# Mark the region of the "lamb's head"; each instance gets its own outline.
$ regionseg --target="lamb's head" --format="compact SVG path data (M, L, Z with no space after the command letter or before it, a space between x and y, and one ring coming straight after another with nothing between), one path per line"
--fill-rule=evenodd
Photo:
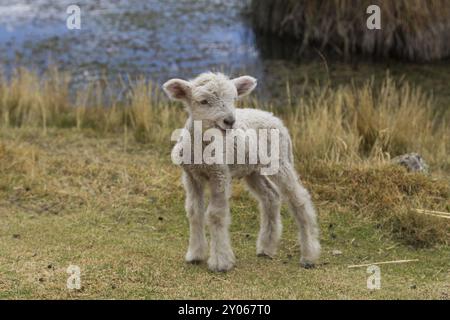
M233 79L231 79L220 73L205 73L190 81L175 79L170 80L163 85L164 90L170 99L180 101L185 105L193 121L201 121L204 129L214 128L213 127L224 130L233 128L235 121L235 103L237 99L250 93L256 87L257 83L255 78L248 76L244 76Z

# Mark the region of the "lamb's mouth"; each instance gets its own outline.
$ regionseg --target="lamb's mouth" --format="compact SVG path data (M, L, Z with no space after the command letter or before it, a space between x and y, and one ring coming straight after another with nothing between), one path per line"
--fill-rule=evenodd
M222 128L220 125L216 124L215 125L214 127L219 130L223 133L225 134L227 130L227 129Z

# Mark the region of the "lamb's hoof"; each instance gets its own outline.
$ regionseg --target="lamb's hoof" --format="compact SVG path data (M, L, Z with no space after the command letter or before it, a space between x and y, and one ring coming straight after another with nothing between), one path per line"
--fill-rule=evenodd
M316 267L315 263L308 261L301 261L300 264L301 267L307 269L314 269Z
M194 265L200 265L203 261L204 260L197 259L191 260L187 260L186 258L186 263Z
M188 252L185 257L185 261L190 264L197 265L198 265L205 261L206 260L205 255L198 254L194 254L190 252Z
M259 252L261 253L257 253L257 257L269 259L273 259L273 256L268 254L264 252Z
M234 266L234 255L226 255L228 256L220 257L210 257L208 261L208 269L214 272L226 272L231 270Z
M218 273L225 273L233 269L234 265L221 265L223 266L209 265L208 263L208 267L210 271Z
M271 245L263 245L258 242L260 242L262 241L258 241L256 251L258 257L262 257L272 259L275 257L277 250L275 246Z

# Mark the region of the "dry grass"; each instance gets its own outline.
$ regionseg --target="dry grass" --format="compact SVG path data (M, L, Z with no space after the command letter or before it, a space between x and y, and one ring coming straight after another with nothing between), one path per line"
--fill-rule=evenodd
M183 206L183 194L179 179L180 170L170 163L170 132L183 124L184 115L179 106L168 103L151 83L141 80L133 84L129 95L122 101L111 100L108 108L101 91L105 88L95 83L69 96L70 77L53 70L41 78L25 70L19 70L10 81L0 80L0 229L0 252L0 297L15 298L31 297L38 298L96 297L113 298L440 298L448 299L448 247L450 223L446 220L414 212L413 207L449 211L449 133L448 118L438 118L431 110L434 100L406 83L395 83L388 77L380 88L369 83L362 87L343 86L336 89L320 88L282 110L273 110L284 119L294 138L299 170L318 207L324 248L323 265L307 274L298 269L297 258L299 251L295 238L295 224L283 208L285 234L278 257L272 261L256 259L254 244L258 228L257 207L238 183L233 194L233 217L232 236L238 259L237 271L225 275L211 275L204 266L193 267L182 264L188 231ZM365 270L351 272L345 266L353 264L418 257L420 262L409 265L386 267L383 277L383 290L374 293L367 290ZM433 175L412 174L388 164L389 158L405 151L420 151L430 163ZM82 266L84 289L78 292L67 291L65 269L70 263ZM332 256L333 248L344 252L343 256ZM261 107L257 99L244 102ZM205 287L193 284L208 283Z
M0 217L0 298L131 298L164 299L168 298L237 299L449 299L448 246L444 244L418 249L405 245L389 235L388 229L379 228L380 216L356 215L354 209L373 213L371 206L383 208L384 215L395 202L408 203L409 194L397 179L421 188L420 194L440 196L440 184L437 188L426 178L409 174L397 169L347 169L341 174L339 168L328 168L310 172L304 179L311 190L318 208L323 249L322 263L316 270L305 270L298 267L299 248L296 242L296 228L293 220L283 207L284 232L279 254L272 260L257 258L255 245L259 224L256 204L239 183L234 188L232 199L232 222L231 235L237 258L237 268L228 274L211 274L205 265L191 266L182 262L188 239L188 229L183 206L184 195L180 183L180 170L170 163L168 155L162 157L159 151L131 139L126 143L121 135L104 135L88 129L48 129L45 135L41 129L3 128L0 132ZM348 265L399 259L419 259L415 263L382 266L382 290L368 291L366 268L351 270ZM81 268L81 290L71 291L66 288L67 267L74 264ZM385 206L377 198L389 193L388 189L396 196ZM366 190L371 183L386 190ZM379 182L386 174L393 175L391 181ZM331 254L336 249L342 251L341 255ZM432 218L420 227L429 225Z
M388 75L380 87L368 81L363 87L348 85L333 89L327 86L314 89L304 97L290 103L289 107L272 110L284 119L293 137L298 157L302 163L312 163L319 159L335 163L345 162L352 163L370 160L382 160L412 151L421 153L436 170L448 170L450 166L450 130L448 112L445 116L433 113L434 100L420 89L412 86L406 82L395 82ZM0 123L2 127L40 127L45 131L47 127L88 128L105 133L110 132L133 136L137 141L163 145L169 144L172 131L184 124L185 115L180 106L169 103L152 83L142 79L130 84L131 90L123 100L111 99L107 101L102 93L109 85L92 83L74 93L75 98L69 96L70 76L53 69L41 78L34 73L21 69L16 72L10 81L3 78L0 82ZM270 105L264 105L256 99L246 100L242 105L273 109Z
M368 217L377 222L379 227L392 233L398 241L418 247L423 246L428 246L438 243L450 245L450 223L443 219L430 217L415 211L416 208L426 208L444 211L450 211L450 187L448 181L441 179L435 179L419 174L408 173L403 169L395 166L367 164L356 166L348 166L324 164L319 164L309 170L305 177L313 186L318 198L322 199L339 212L354 212L362 216Z
M388 75L382 85L377 87L370 81L361 87L349 85L332 89L328 87L318 87L303 98L291 102L287 109L273 110L283 118L292 135L300 172L313 173L311 180L319 176L325 178L325 185L339 185L339 193L324 195L328 199L340 203L349 203L353 205L343 207L368 215L383 216L394 231L410 243L421 245L448 242L448 224L420 217L410 212L410 206L415 205L430 209L444 209L448 201L448 192L444 188L450 167L450 129L447 118L438 117L432 112L433 99L406 82L396 83ZM122 135L125 145L130 140L147 143L167 155L170 148L170 137L173 130L182 126L184 115L179 105L174 106L160 97L159 90L143 79L131 84L130 92L123 101L112 100L107 108L99 83L90 83L86 89L77 91L73 100L69 96L70 77L52 68L41 80L37 75L22 69L17 71L10 81L0 81L0 117L3 127L41 127L44 133L51 127L66 127L78 130L90 129L103 134L114 133ZM445 175L439 179L445 182L433 181L427 177L412 179L404 172L397 173L384 170L372 171L374 167L384 166L391 157L412 151L421 153L436 173ZM404 196L407 186L421 191L411 197ZM264 108L255 98L243 103ZM438 193L439 203L430 203L429 197L436 197ZM356 197L347 200L346 196ZM336 176L337 167L340 175ZM12 163L6 159L4 163Z
M168 103L159 99L160 92L154 88L153 84L143 79L137 80L129 85L132 89L124 99L120 100L104 96L109 86L102 81L88 83L70 96L70 74L58 72L54 67L41 77L35 73L24 69L17 69L9 80L4 77L0 78L0 125L4 127L41 127L45 132L48 127L77 128L77 129L90 128L102 132L123 132L133 134L138 141L144 142L163 143L169 141L170 133L173 129L180 125L183 114L174 108Z
M320 50L330 50L343 56L347 57L359 54L381 57L397 57L414 61L426 61L448 57L450 53L449 37L450 29L450 3L445 0L391 0L375 1L341 0L335 1L299 0L254 0L251 9L255 28L263 32L286 36L294 37L302 43L301 52L310 47L314 47ZM366 24L367 17L366 12L367 6L376 4L381 7L382 30L375 32L367 29Z
M359 163L365 161L382 161L415 150L420 153L437 169L449 170L450 166L450 160L448 156L450 149L450 128L448 124L448 116L442 116L433 112L433 99L418 88L413 87L406 82L394 82L388 75L380 86L375 86L371 80L361 87L349 86L342 86L336 89L321 88L309 96L294 103L291 109L284 115L285 121L291 132L299 159L303 162L311 162L316 159L320 159L335 163L343 162L352 163Z

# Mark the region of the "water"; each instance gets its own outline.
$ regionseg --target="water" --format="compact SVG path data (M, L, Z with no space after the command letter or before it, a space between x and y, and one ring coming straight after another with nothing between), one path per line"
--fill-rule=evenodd
M255 71L260 63L260 58L255 45L254 34L241 15L246 6L246 1L239 0L227 1L203 0L152 0L78 1L81 11L82 30L69 30L66 26L67 13L66 8L75 1L29 0L19 0L11 4L11 0L0 0L0 62L5 66L10 67L17 64L35 67L42 70L52 63L72 72L80 79L97 77L101 74L143 74L147 77L156 81L161 81L170 77L191 77L203 71L213 69L236 73L243 69Z
M262 38L254 33L245 14L249 0L79 0L0 0L0 64L7 72L16 66L25 66L42 72L52 63L72 73L75 86L104 77L114 79L120 75L143 76L160 84L172 77L190 78L208 70L222 71L232 75L251 74L259 79L258 96L285 102L287 84L291 87L292 98L300 97L306 88L303 83L328 80L333 84L349 83L354 78L364 80L374 74L382 77L388 68L395 77L406 74L408 78L443 97L442 103L446 108L450 103L450 93L448 87L450 80L450 63L415 65L388 62L370 63L360 63L357 67L329 59L326 66L323 60L294 61L289 55L293 48L292 43L287 46L273 38ZM66 25L67 7L75 2L81 9L81 30L69 30Z

